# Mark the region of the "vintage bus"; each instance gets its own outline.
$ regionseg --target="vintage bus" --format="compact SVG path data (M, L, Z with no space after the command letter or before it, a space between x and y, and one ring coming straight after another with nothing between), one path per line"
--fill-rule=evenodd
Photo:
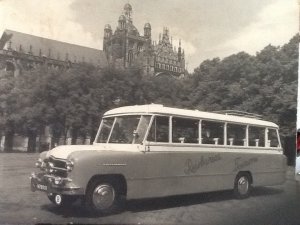
M80 197L87 206L94 211L105 212L112 211L123 196L128 199L149 198L233 189L236 198L247 198L252 186L273 185L279 185L285 181L286 169L286 158L283 154L279 136L278 126L274 123L262 120L251 114L232 112L220 112L214 113L166 107L160 105L152 104L148 105L121 107L108 111L104 115L93 145L60 146L41 154L36 166L41 169L41 173L33 173L31 177L31 186L33 191L38 190L47 192L49 199L57 205L65 205Z

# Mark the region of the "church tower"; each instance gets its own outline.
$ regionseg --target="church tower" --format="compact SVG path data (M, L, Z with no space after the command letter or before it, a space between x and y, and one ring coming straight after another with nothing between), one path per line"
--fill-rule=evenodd
M125 3L124 10L124 14L129 22L132 22L131 15L132 17L132 7L128 2L126 5Z
M140 34L138 30L134 25L132 16L133 14L132 6L128 3L124 7L122 13L118 19L118 24L114 32L112 31L111 27L108 23L104 29L103 49L106 54L109 63L116 68L141 68L144 72L145 75L158 75L163 74L169 76L180 77L184 71L184 54L181 48L181 42L177 52L171 40L168 27L164 27L163 32L160 36L158 44L154 41L152 41L152 28L150 23L145 23L143 30L143 34Z
M107 43L110 38L111 38L112 34L112 30L110 25L108 24L106 24L104 28L104 33L103 44L103 48L104 52L107 52Z
M144 36L146 39L150 39L151 41L151 27L150 23L146 23L144 26Z

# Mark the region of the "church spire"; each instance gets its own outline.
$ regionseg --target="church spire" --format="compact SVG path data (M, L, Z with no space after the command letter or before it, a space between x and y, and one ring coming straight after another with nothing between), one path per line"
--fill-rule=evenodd
M181 47L181 39L179 39L179 43L178 52L178 61L180 62L182 60Z
M124 14L128 20L129 21L133 20L132 19L131 17L132 15L132 6L128 3L126 3L124 7Z

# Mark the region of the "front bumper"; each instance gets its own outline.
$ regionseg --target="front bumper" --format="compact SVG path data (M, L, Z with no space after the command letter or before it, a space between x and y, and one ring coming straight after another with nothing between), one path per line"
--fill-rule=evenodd
M70 178L64 178L44 173L40 173L36 174L37 173L32 173L30 177L31 191L35 192L36 191L40 191L45 192L49 194L51 193L69 195L84 195L84 189L75 185L74 184Z

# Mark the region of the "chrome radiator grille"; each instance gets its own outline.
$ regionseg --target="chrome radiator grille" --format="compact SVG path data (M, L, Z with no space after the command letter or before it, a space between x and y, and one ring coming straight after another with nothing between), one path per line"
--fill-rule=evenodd
M61 159L57 159L53 157L49 157L49 158L45 160L45 169L48 174L50 174L63 177L67 177L66 162L66 161Z

